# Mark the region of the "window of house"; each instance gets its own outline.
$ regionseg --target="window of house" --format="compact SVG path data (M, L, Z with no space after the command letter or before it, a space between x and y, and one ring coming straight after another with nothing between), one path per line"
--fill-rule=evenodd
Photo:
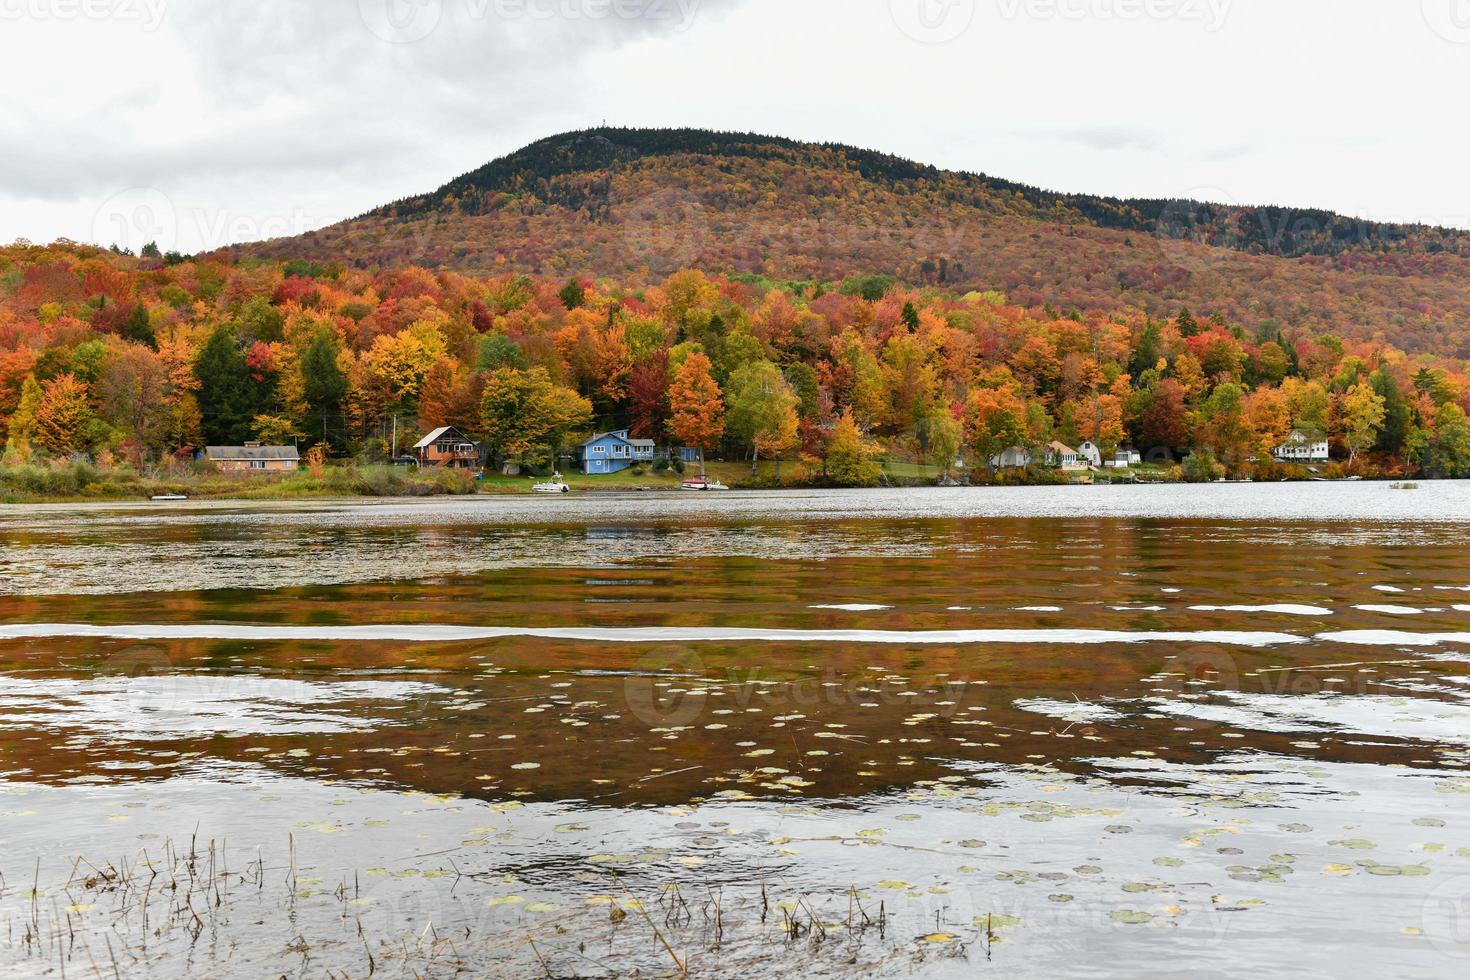
M266 468L266 464L264 461L256 460L249 461L249 467L252 469L258 469L262 470Z

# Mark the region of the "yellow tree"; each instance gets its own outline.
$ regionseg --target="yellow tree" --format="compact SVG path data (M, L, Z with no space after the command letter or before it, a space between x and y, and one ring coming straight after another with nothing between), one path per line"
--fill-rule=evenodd
M926 452L930 461L941 468L941 481L947 481L959 453L963 437L963 428L948 406L936 405L931 407L923 422Z
M405 330L393 335L379 337L363 358L366 368L380 384L389 402L402 405L417 398L425 375L436 362L448 355L447 346L437 323L428 319L418 321Z
M9 422L9 431L4 454L4 462L8 464L22 464L28 462L32 449L32 438L35 432L36 420L42 397L41 388L33 375L28 375L22 385L19 403Z
M510 368L500 368L488 375L481 403L481 412L485 434L507 461L524 461L539 450L550 449L554 466L568 434L586 427L592 419L592 405L574 391L554 383L544 369L539 367L526 371Z
M782 408L773 419L770 427L756 435L755 442L756 453L774 460L776 464L775 477L779 482L782 457L800 445L798 433L799 419L796 409L796 404L794 400Z
M1357 454L1371 448L1376 441L1381 430L1386 416L1386 400L1368 383L1360 383L1349 390L1343 399L1342 414L1344 429L1344 440L1350 451L1349 467L1354 466Z
M183 331L176 331L173 335L160 340L157 348L166 373L166 390L164 396L167 407L167 421L163 441L174 448L197 444L201 441L202 417L196 395L200 384L193 367L199 348Z
M1250 430L1253 449L1258 458L1269 459L1276 448L1284 443L1291 431L1291 412L1285 396L1278 388L1258 388L1247 396L1245 405L1247 424Z
M854 487L875 486L881 479L881 469L875 458L877 453L863 438L850 410L847 410L836 422L826 448L824 460L824 472L829 482L837 486Z
M756 361L742 367L731 376L729 383L729 409L727 423L730 431L752 449L752 473L756 473L763 446L781 442L783 430L790 415L794 434L795 410L799 400L776 366L768 361Z

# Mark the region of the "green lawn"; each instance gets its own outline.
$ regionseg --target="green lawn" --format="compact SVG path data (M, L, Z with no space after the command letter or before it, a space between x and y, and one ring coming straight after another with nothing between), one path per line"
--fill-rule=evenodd
M658 490L678 490L683 480L699 476L699 464L687 464L683 475L671 470L663 473L656 473L650 468L640 476L630 469L617 474L601 475L588 475L574 470L562 472L563 480L575 491L621 491L647 489ZM717 480L734 489L756 483L766 488L775 484L775 463L762 461L753 480L749 463L712 461L705 464L705 471L710 480ZM509 477L493 472L486 474L480 484L484 493L515 493L530 492L534 484L545 482L550 478L529 476ZM781 468L783 479L795 472L795 464L786 461Z

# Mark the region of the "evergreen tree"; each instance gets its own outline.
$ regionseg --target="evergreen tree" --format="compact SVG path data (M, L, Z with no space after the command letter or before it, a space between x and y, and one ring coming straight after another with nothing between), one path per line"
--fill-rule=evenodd
M347 449L349 440L341 404L348 391L349 383L338 364L338 344L334 333L324 329L316 333L301 360L301 369L307 414L303 427L308 434L308 446L324 444L341 453Z
M558 296L568 311L582 307L585 303L585 290L578 279L573 278L563 287Z
M910 333L916 332L919 328L920 322L918 313L912 302L905 302L902 312L902 320L905 326Z
M123 338L132 342L145 345L151 348L156 347L156 341L155 332L151 324L147 308L144 304L139 303L133 309L122 329L121 334Z
M210 336L194 365L194 373L200 384L197 398L202 417L202 430L209 445L238 445L252 438L252 422L258 412L256 385L240 348L234 326L226 325L218 328Z
M1378 438L1373 447L1376 452L1397 453L1403 448L1412 424L1412 408L1393 376L1386 368L1381 368L1371 376L1370 381L1375 392L1384 400L1385 416Z
M1160 324L1149 318L1142 332L1130 364L1130 373L1135 377L1140 377L1147 371L1155 369L1163 353Z
M1181 335L1186 338L1193 337L1199 333L1199 328L1190 311L1187 306L1182 308L1176 319L1176 324Z

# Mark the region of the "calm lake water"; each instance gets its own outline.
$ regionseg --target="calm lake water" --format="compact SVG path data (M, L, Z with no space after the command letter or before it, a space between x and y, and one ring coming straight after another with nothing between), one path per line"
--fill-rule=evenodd
M429 502L0 507L0 976L620 976L1162 976L1195 975L1448 977L1470 968L1470 483L1426 483L1414 491L1370 483L472 499Z

